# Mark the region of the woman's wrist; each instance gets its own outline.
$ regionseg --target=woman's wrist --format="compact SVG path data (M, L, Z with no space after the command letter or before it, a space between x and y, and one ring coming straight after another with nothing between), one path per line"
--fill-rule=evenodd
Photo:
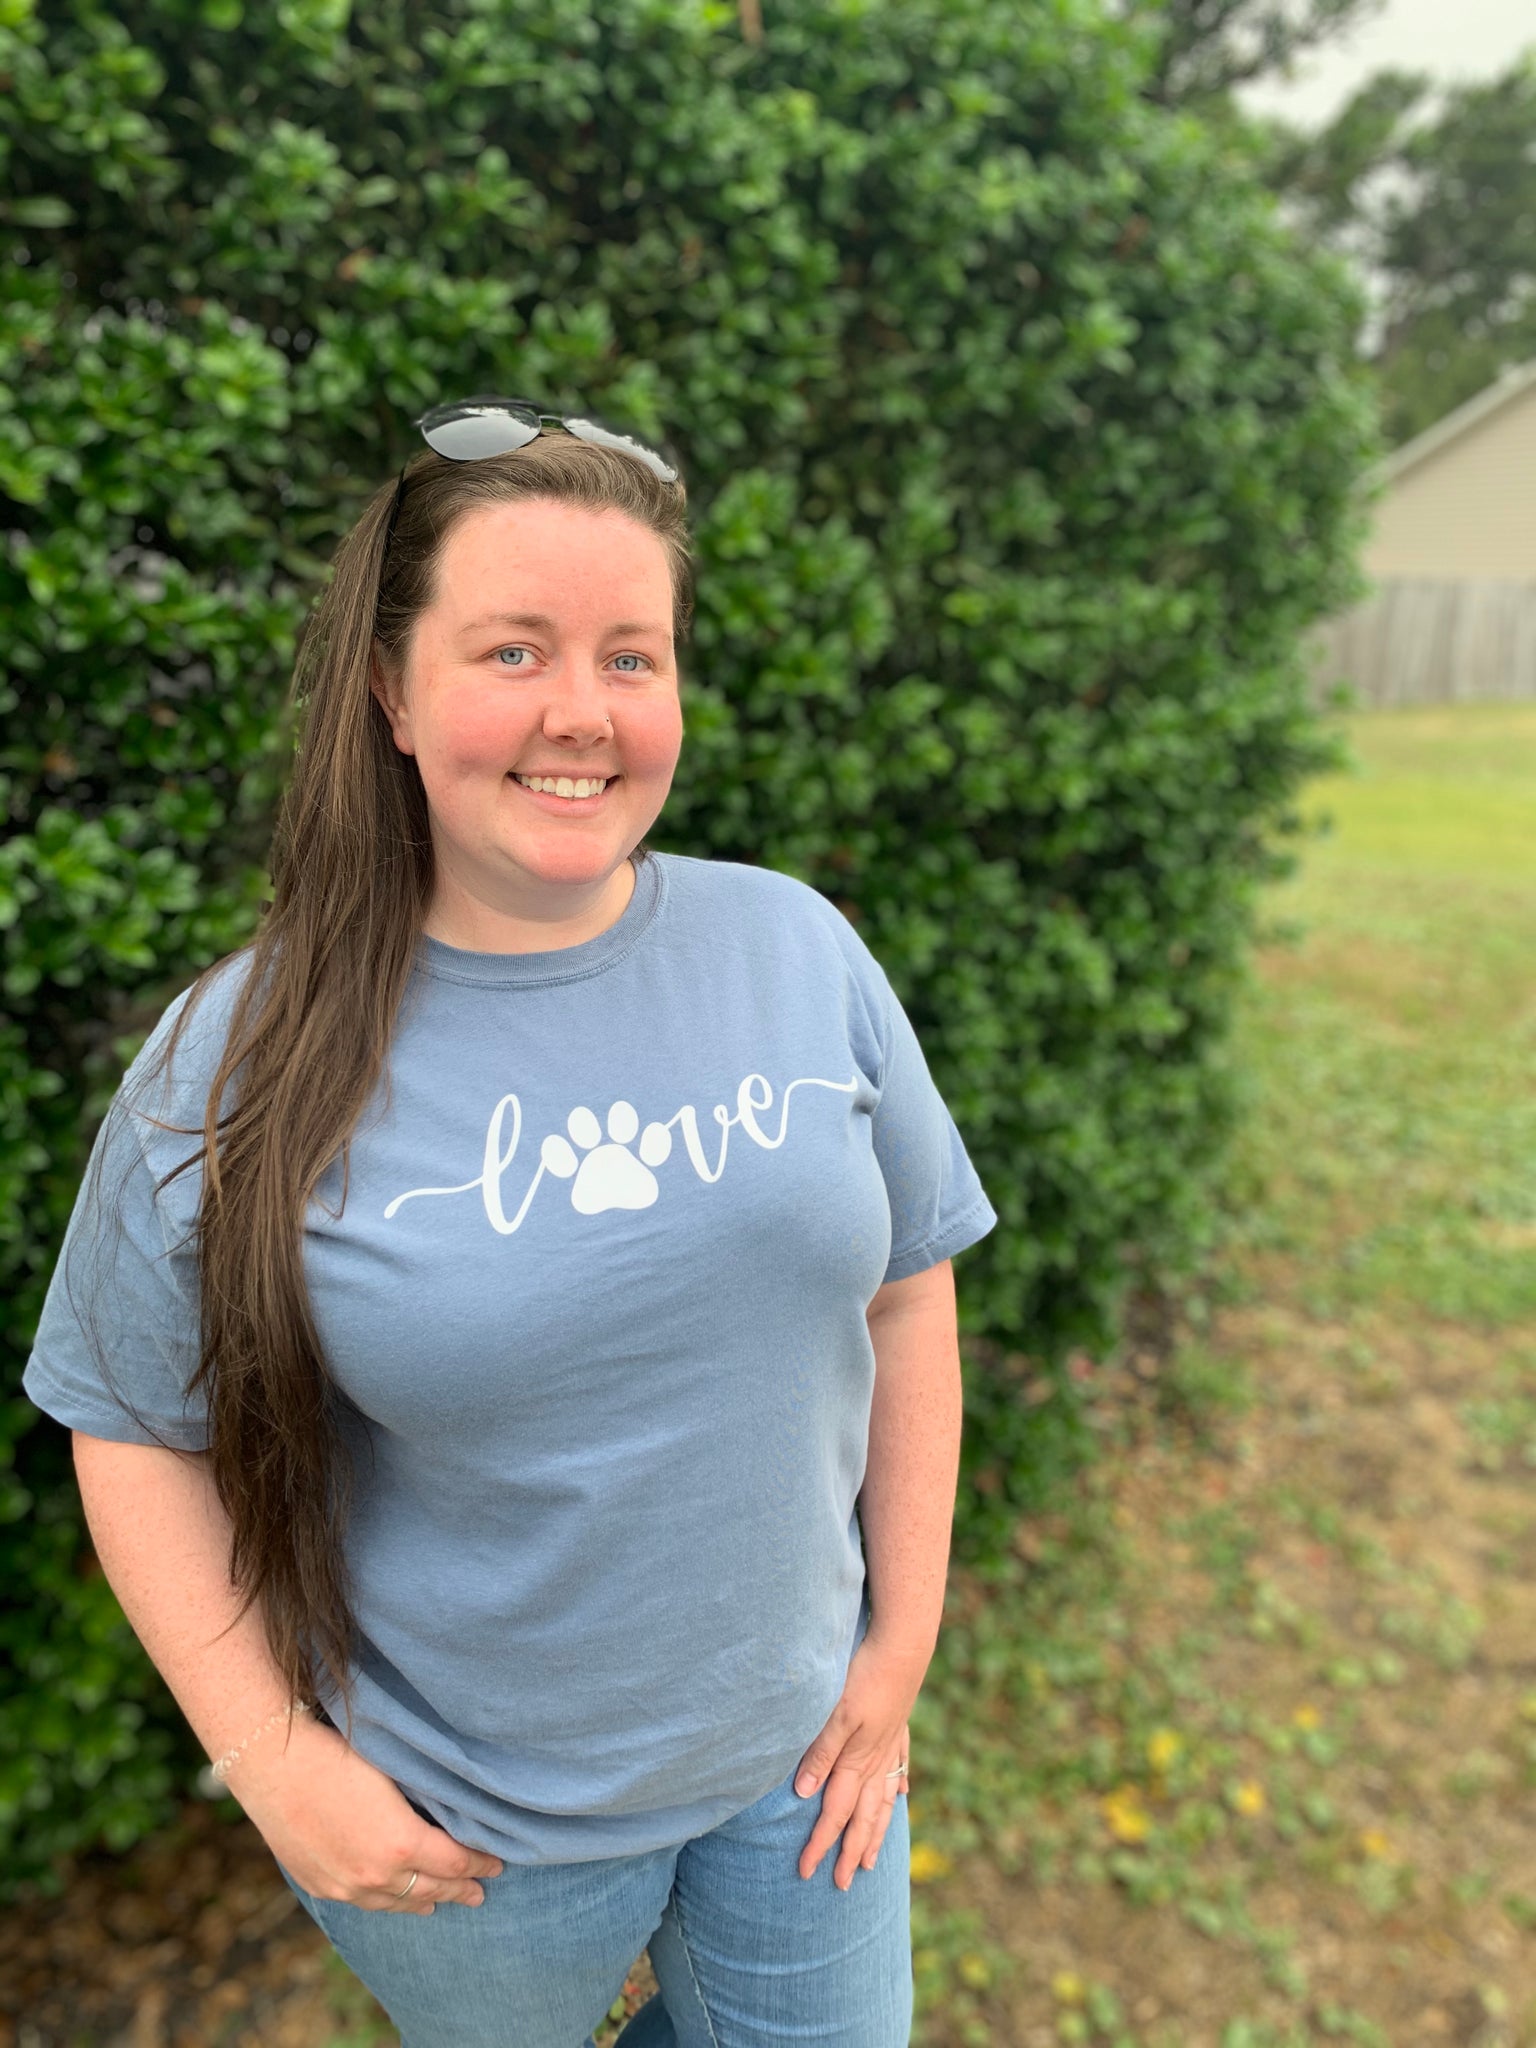
M213 1763L209 1763L209 1776L214 1784L226 1784L231 1771L250 1748L272 1729L286 1722L294 1722L312 1711L302 1700L293 1700L289 1706L284 1706L264 1720L243 1741L227 1751Z
M313 1769L319 1762L329 1769L337 1762L335 1747L339 1743L343 1756L355 1756L337 1730L311 1715L295 1716L290 1727L278 1726L238 1759L221 1782L210 1783L205 1769L199 1785L208 1797L233 1797L261 1830L273 1815L287 1817L294 1808L304 1808L312 1797Z

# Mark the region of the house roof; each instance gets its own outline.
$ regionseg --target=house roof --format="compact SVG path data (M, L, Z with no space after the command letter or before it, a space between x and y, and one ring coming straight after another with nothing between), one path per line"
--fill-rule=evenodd
M1496 380L1385 458L1374 470L1372 480L1386 482L1395 479L1525 393L1536 381L1536 357L1523 364L1506 366Z

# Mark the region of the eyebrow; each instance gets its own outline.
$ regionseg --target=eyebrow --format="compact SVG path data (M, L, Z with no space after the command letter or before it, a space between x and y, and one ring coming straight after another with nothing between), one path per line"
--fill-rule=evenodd
M534 630L553 632L558 630L557 622L547 615L531 613L495 612L478 617L461 628L461 633L468 634L494 624L526 627ZM637 621L619 621L604 629L610 634L649 633L665 640L670 638L670 629L651 622Z

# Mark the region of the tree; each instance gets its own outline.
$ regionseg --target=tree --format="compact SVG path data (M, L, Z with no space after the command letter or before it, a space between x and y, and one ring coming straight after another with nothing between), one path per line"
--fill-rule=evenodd
M1504 368L1536 356L1536 47L1492 82L1450 88L1437 107L1425 105L1437 88L1428 73L1389 68L1368 79L1326 126L1311 132L1275 116L1254 116L1238 105L1234 87L1288 67L1295 54L1335 39L1379 12L1384 0L1121 0L1120 19L1144 27L1156 50L1142 90L1161 103L1195 113L1233 149L1249 159L1293 226L1352 260L1363 276L1372 302L1359 339L1361 355L1378 373L1383 425L1393 446L1408 440L1486 386Z
M1121 0L1119 19L1145 22L1161 36L1160 48L1144 90L1162 104L1193 104L1229 93L1234 86L1287 67L1296 53L1334 38L1383 9L1385 0L1290 0Z

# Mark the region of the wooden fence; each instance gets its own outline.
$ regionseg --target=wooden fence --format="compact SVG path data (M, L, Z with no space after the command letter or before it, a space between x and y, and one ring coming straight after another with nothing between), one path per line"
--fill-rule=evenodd
M1351 684L1363 705L1380 706L1536 698L1536 581L1402 578L1378 578L1373 594L1349 612L1315 627L1307 640L1320 688L1339 678Z

